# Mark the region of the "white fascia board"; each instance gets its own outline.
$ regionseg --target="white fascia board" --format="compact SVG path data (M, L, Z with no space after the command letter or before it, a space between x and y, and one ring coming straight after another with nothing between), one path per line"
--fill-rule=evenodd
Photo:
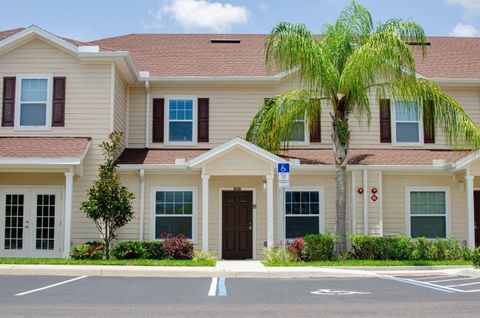
M201 168L195 169L191 169L185 165L171 164L119 164L117 167L117 171L122 172L127 172L138 171L142 169L145 171L197 171L201 171Z
M243 148L271 162L278 163L287 161L255 145L239 137L235 137L227 142L212 149L204 153L189 161L189 166L194 167L199 165L209 160L234 147L238 146Z
M480 151L476 151L458 160L451 164L451 168L455 170L458 170L462 168L467 165L474 160L478 159L480 156Z
M66 158L47 158L25 157L0 157L0 166L19 165L79 165L82 163L82 159L80 158L64 157Z
M425 165L347 165L347 171L354 171L371 170L389 172L448 172L450 165L441 166ZM292 166L291 169L293 171L313 171L311 172L320 171L329 171L333 172L336 168L335 165L324 165L306 164L296 166Z
M144 81L148 80L154 83L173 83L171 82L194 83L200 82L209 83L278 83L281 79L280 77L270 76L180 76L164 77L152 76L147 78L140 78L140 81Z
M464 85L480 85L480 78L430 78L430 80L438 84L445 84Z
M74 54L78 54L78 47L59 37L34 25L33 25L13 35L8 37L0 42L0 50L6 49L9 47L13 46L17 43L33 37L38 36L46 40L51 42L56 45Z

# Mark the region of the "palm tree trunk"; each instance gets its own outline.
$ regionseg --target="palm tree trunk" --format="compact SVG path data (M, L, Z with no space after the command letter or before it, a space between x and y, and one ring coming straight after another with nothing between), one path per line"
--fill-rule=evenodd
M336 256L340 255L346 251L346 167L348 159L349 142L350 138L350 132L348 128L348 119L334 120L332 121L333 129L332 137L333 141L333 148L336 166L336 233L337 239L335 249Z

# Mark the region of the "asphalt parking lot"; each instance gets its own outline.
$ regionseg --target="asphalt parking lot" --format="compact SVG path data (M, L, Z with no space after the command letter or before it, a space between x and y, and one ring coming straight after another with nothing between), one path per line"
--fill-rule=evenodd
M292 279L202 278L152 278L36 276L0 276L0 317L193 317L378 317L478 317L480 310L480 292L474 291L480 288L480 279L447 275L415 276L396 276L385 275L385 278L326 278Z

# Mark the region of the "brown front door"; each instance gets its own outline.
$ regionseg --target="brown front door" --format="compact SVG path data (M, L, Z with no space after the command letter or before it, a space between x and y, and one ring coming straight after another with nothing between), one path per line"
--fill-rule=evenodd
M248 259L252 258L252 200L252 191L223 191L222 194L222 216L223 220L222 243L222 257L225 259Z
M475 238L475 246L479 246L480 244L480 191L474 191L474 218Z

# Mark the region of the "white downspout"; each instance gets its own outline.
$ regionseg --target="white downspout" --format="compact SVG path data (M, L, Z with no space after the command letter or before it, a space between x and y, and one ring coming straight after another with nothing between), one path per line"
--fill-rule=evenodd
M352 229L352 234L357 234L357 213L356 208L357 210L356 203L356 172L352 171L351 183L351 187L352 199L351 205Z
M139 231L139 239L140 241L144 240L144 224L145 220L144 219L145 199L145 179L144 170L143 168L139 170L140 182L140 214L139 218L140 218L139 222L140 226Z
M145 116L145 148L149 148L149 143L150 119L151 106L150 108L151 101L151 98L149 82L148 80L145 80L146 101ZM141 72L142 77L149 77L149 73L147 72Z
M368 189L368 172L365 168L363 171L363 189L364 187L363 196L363 204L364 230L364 234L368 236L369 231L368 230L368 225L369 220L368 215L368 194L369 196Z

